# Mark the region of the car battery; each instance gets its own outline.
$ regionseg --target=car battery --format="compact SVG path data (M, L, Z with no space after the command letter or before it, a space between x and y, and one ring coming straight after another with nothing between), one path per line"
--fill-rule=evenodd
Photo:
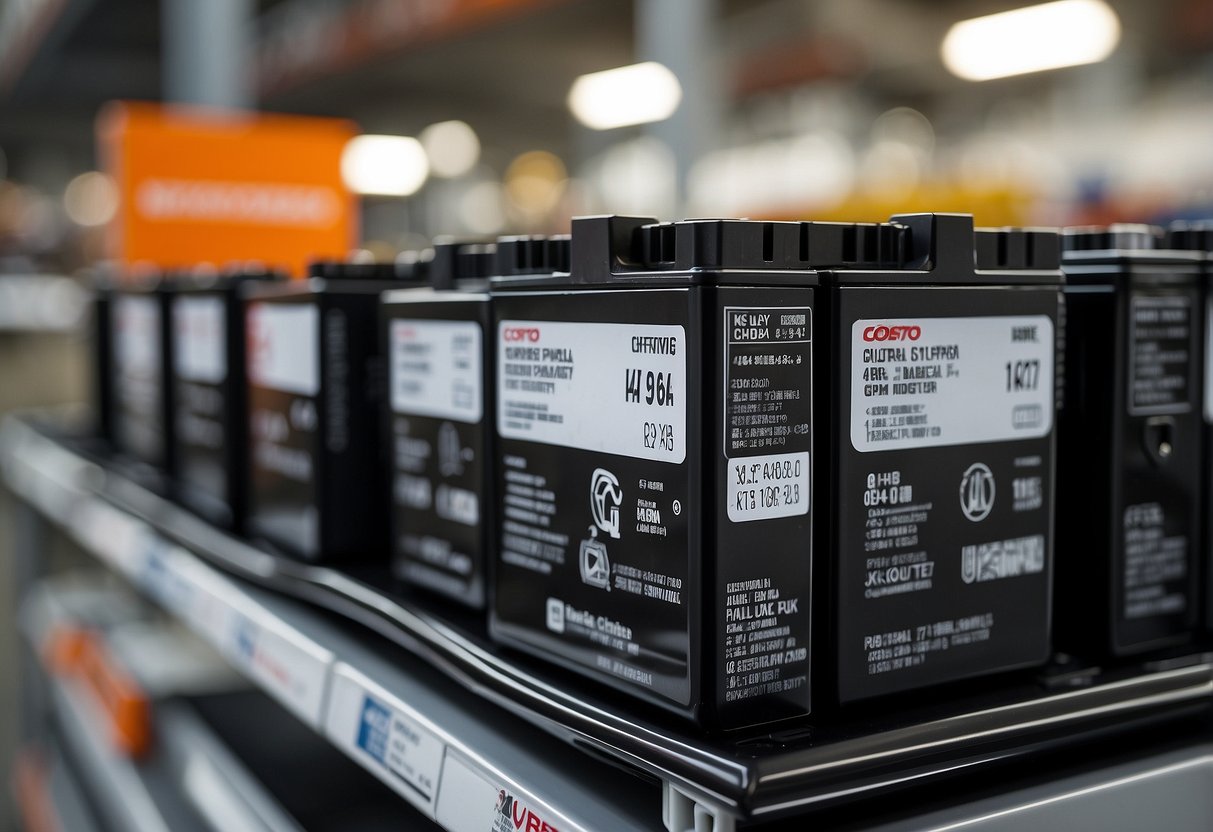
M173 440L176 465L176 498L213 523L241 530L245 514L248 472L248 424L244 318L241 305L240 288L251 281L279 280L282 276L256 266L234 267L221 274L209 269L182 274L175 280L171 300L172 346L172 380L175 405Z
M1161 249L1161 231L1147 226L1067 229L1063 237L1068 321L1064 403L1059 430L1059 492L1063 497L1058 532L1056 643L1060 650L1095 659L1129 654L1188 640L1198 620L1202 543L1202 368L1204 293L1199 252Z
M1057 232L975 229L967 215L924 214L894 217L889 225L857 226L847 233L843 266L822 275L829 297L830 349L819 372L832 378L821 416L831 473L818 494L832 524L820 530L833 556L822 573L830 588L836 698L841 704L1044 663L1049 655L1054 509L1056 377L1062 301Z
M308 561L357 562L385 556L387 534L386 468L380 436L380 403L384 377L380 356L377 320L380 293L400 285L397 265L325 262L313 264L305 281L251 282L244 289L246 319L251 482L247 531L291 555Z
M807 224L713 220L658 224L654 220L612 216L573 220L570 274L494 281L492 295L496 376L496 555L489 625L494 638L712 727L733 728L801 716L810 711L810 583L812 566L813 352L817 276L807 268L816 240Z
M171 477L173 473L173 392L170 375L172 363L169 302L171 294L168 277L160 275L144 274L121 280L114 288L110 305L110 334L112 353L110 368L112 375L112 415L110 420L114 448L118 453L137 464L150 466L161 474Z
M388 360L388 395L386 399L386 434L391 442L392 563L393 573L408 585L423 587L475 609L485 608L488 564L493 541L492 460L492 325L487 280L490 275L567 271L568 238L504 238L498 246L463 243L437 243L429 275L435 290L407 289L384 294L382 305L384 352Z
M108 445L113 441L114 402L113 397L113 341L112 336L113 318L112 305L115 283L112 275L105 267L98 267L90 271L88 282L92 290L91 301L90 337L92 354L90 388L94 410L91 423L94 436Z
M1213 543L1213 220L1192 222L1174 222L1167 231L1165 249L1195 252L1202 257L1203 271L1203 285L1205 300L1202 310L1204 331L1203 339L1201 407L1203 420L1204 467L1201 509L1204 519L1200 564L1204 583L1204 629L1208 632L1213 631L1213 562L1210 558L1210 547Z

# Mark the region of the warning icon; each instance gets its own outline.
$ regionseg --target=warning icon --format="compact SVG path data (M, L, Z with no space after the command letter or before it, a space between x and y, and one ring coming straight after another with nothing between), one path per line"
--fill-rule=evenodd
M590 537L580 543L579 552L580 572L583 582L588 585L610 590L610 562L605 544L597 538L597 527L589 527Z

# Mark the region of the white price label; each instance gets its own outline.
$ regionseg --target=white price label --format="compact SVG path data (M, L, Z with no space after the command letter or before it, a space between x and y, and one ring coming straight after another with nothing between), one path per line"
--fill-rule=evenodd
M808 452L782 454L735 458L728 461L727 507L729 519L735 523L803 515L809 512L810 469Z
M573 832L584 828L572 822L510 784L499 781L457 753L449 752L443 769L442 782L435 818L440 826L453 832Z
M413 319L393 319L390 326L390 390L392 407L395 412L455 420L470 423L480 422L483 412L483 336L480 324L472 322Z
M227 618L227 633L220 647L222 653L239 669L310 725L320 725L325 683L330 658L326 651L314 645L270 616L253 616L236 607Z
M175 299L173 307L173 357L174 369L180 378L189 381L214 384L222 382L227 374L226 312L223 299L213 296L190 297L182 296Z
M213 645L234 667L310 725L320 727L326 683L333 656L331 652L305 637L242 591L234 582L191 557L168 560L172 569L194 588L191 609L180 611L197 631Z
M1047 315L859 320L852 325L851 412L851 443L860 452L1005 441L1046 436L1052 430L1054 403L1054 325Z
M319 351L319 311L313 303L275 303L255 302L247 307L247 322L249 338L248 368L251 383L262 387L305 396L315 396L319 390L320 380Z
M686 456L686 417L688 398L685 329L680 326L502 320L497 331L498 429L504 437L672 463L682 463Z
M343 664L334 670L324 730L329 738L409 801L431 817L443 766L445 743L428 729L399 701Z

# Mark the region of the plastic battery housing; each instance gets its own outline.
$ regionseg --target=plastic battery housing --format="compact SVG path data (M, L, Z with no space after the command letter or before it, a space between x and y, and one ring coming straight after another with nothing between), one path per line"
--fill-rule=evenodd
M1200 614L1199 577L1202 566L1202 347L1205 294L1199 252L1161 249L1161 231L1147 226L1067 229L1064 237L1068 333L1065 395L1059 433L1059 490L1066 498L1059 522L1059 558L1057 564L1056 642L1060 650L1096 658L1131 654L1189 640Z
M174 471L172 361L170 330L170 279L164 276L143 275L119 280L113 289L109 306L111 358L110 362L112 407L110 425L114 449L129 459L171 477Z
M491 318L487 281L495 269L496 251L492 244L446 242L436 244L427 276L432 288L401 289L383 294L381 309L381 336L386 359L388 392L384 399L384 434L390 446L391 550L393 574L409 586L420 587L477 610L485 608L488 562L492 541L491 459L492 359L490 339Z
M570 273L493 280L497 452L495 456L497 548L489 627L494 638L713 728L736 728L802 716L810 712L813 418L816 276L808 267L818 230L802 224L711 220L658 224L652 219L611 216L573 220Z
M243 290L245 319L249 342L247 359L251 479L247 531L286 553L303 560L338 563L365 562L385 557L387 532L386 466L380 435L380 400L384 386L377 325L379 294L400 284L395 264L320 263L312 265L309 278L299 281L248 284Z
M820 525L820 582L827 588L823 622L831 649L817 652L828 661L819 673L842 705L1041 664L1049 657L1054 528L1055 422L1062 301L1057 232L1019 229L977 230L968 215L924 214L894 217L889 224L853 227L842 267L821 270L827 303L818 332L819 377L828 382L817 422L826 459L816 503L829 519Z
M113 394L113 318L112 307L115 284L113 276L105 268L98 268L91 271L90 282L92 291L89 336L91 342L92 360L90 367L90 390L94 407L92 422L94 435L108 445L113 442L114 399Z
M1202 258L1204 301L1202 307L1203 319L1201 412L1203 423L1204 461L1202 512L1204 517L1202 555L1200 559L1200 568L1204 576L1203 604L1204 614L1203 625L1206 633L1213 632L1213 559L1210 555L1210 547L1213 543L1213 380L1210 376L1213 372L1213 220L1194 221L1180 221L1172 223L1167 232L1165 246L1169 249L1196 252Z
M241 287L250 282L280 280L283 276L257 267L232 268L221 274L212 271L181 274L174 282L171 300L172 380L175 405L173 438L176 463L175 493L178 500L213 523L242 531L246 513L249 470L245 322L241 304Z

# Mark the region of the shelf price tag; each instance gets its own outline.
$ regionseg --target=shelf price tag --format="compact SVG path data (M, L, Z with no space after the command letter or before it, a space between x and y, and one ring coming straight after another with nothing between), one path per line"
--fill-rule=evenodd
M149 526L104 503L93 501L86 503L70 521L73 535L82 545L127 577L137 580L142 572L153 548L155 537Z
M346 666L338 665L333 674L325 731L331 740L411 803L431 817L442 769L445 744L399 701Z
M435 818L439 825L452 832L495 832L500 829L515 832L572 832L581 828L511 784L499 780L454 751L449 751L445 761Z
M252 605L229 604L229 613L217 623L224 629L217 633L216 646L230 662L307 723L317 729L322 725L325 683L332 660L331 653L306 639L284 623Z
M328 671L333 659L332 653L301 635L287 623L266 610L231 581L184 551L171 549L157 556L145 574L145 588L154 593L195 631L213 645L229 663L311 726L318 729L321 724L324 692Z

